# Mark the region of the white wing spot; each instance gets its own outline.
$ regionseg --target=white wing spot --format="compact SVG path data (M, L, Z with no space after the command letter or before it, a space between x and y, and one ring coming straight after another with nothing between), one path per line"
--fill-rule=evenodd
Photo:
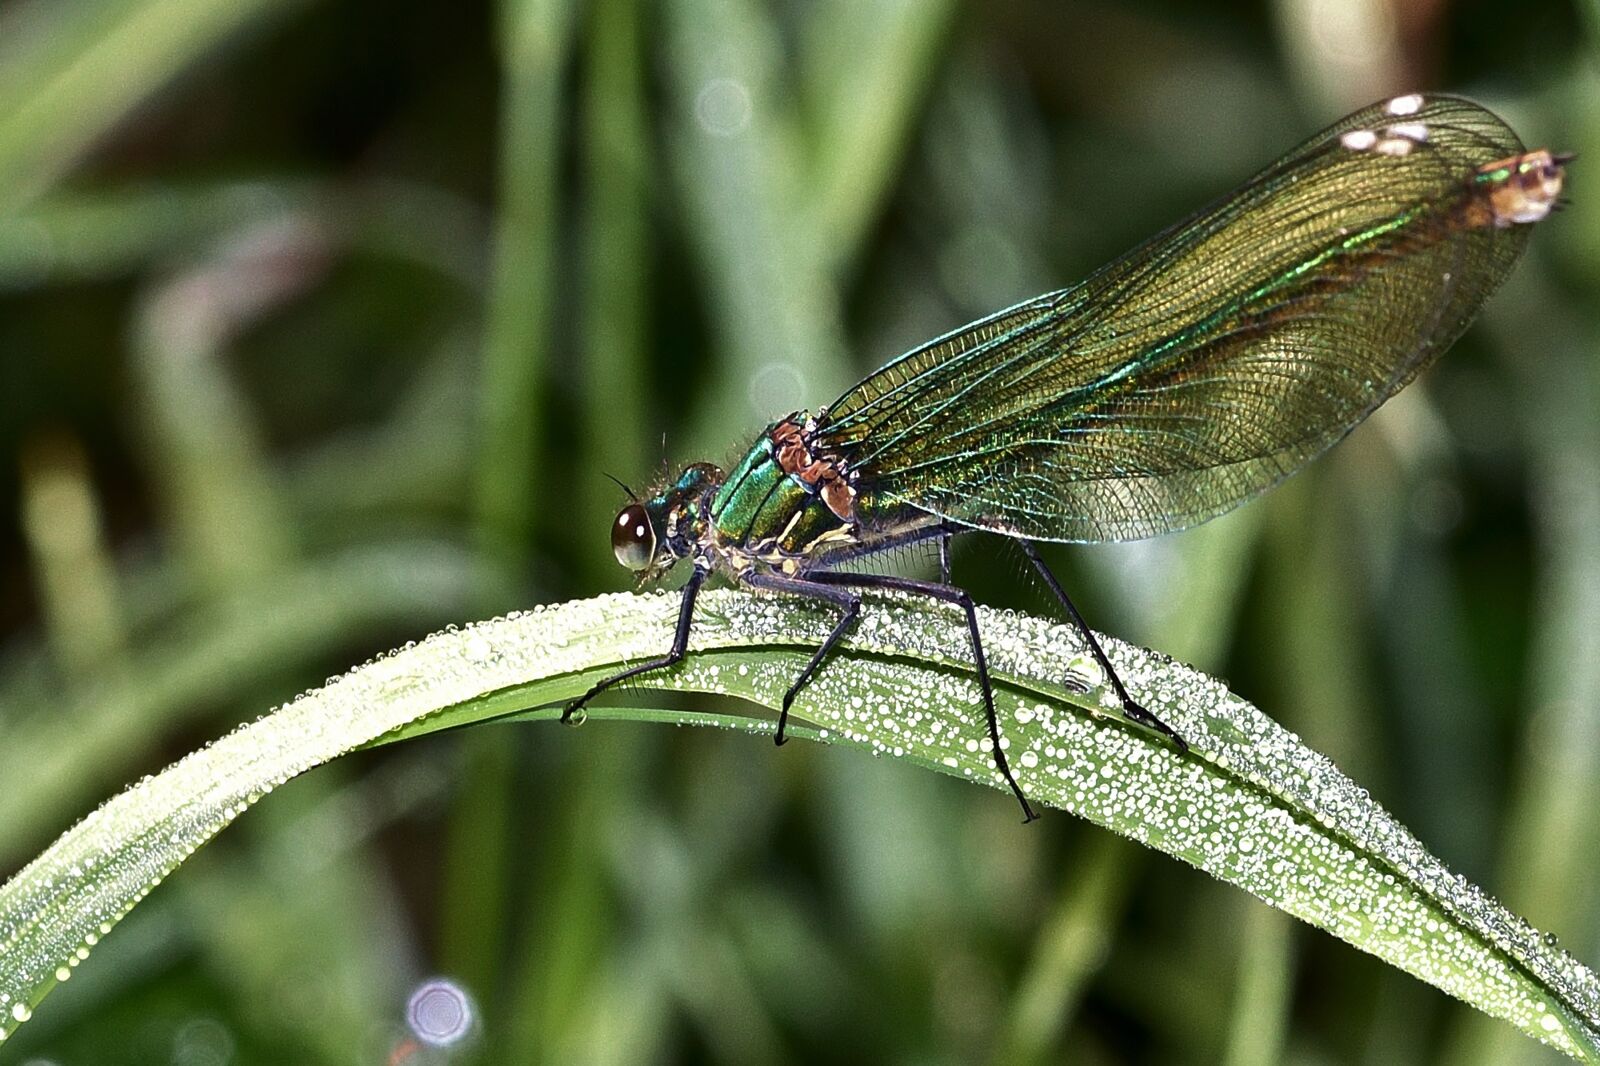
M1340 139L1342 146L1350 150L1357 151L1363 151L1372 147L1377 142L1377 136L1372 130L1361 129L1344 132Z
M1425 143L1428 139L1428 129L1425 123L1412 122L1410 123L1400 123L1389 126L1385 132L1390 137L1404 138L1417 143Z
M625 527L628 522L628 516L625 514L618 516L617 523L618 527Z
M1398 116L1415 114L1423 106L1424 100L1420 94L1408 94L1391 99L1388 103L1387 108L1389 114Z
M641 538L645 535L645 526L641 524L635 528L634 535Z

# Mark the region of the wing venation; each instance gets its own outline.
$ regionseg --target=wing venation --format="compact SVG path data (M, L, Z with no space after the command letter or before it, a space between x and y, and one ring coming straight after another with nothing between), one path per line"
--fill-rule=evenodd
M1037 539L1092 541L1143 537L1204 522L1268 488L1340 439L1457 338L1521 253L1529 227L1488 225L1470 203L1477 168L1523 151L1515 134L1490 112L1460 98L1428 97L1406 112L1378 103L1313 137L1226 198L1147 242L1071 289L1040 296L912 351L873 374L823 412L816 433L885 505L906 506Z

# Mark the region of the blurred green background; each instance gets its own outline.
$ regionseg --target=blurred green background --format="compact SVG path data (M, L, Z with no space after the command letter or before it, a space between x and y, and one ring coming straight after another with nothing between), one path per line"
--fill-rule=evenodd
M508 0L498 6L386 0L8 0L0 14L0 873L12 872L97 801L346 666L448 623L628 586L605 533L621 495L601 474L647 482L668 462L733 459L772 415L820 403L904 348L1013 301L1072 282L1350 109L1399 90L1452 89L1486 102L1534 144L1579 151L1570 198L1468 338L1338 450L1269 497L1201 530L1142 544L1056 550L1052 555L1094 625L1220 674L1367 785L1444 859L1594 964L1600 956L1600 310L1600 15L1593 3L1417 0L977 1ZM5 1047L7 1061L57 1064L845 1062L1508 1063L1554 1060L1524 1037L1198 873L1056 813L1024 829L1011 797L849 751L598 722L582 729L493 726L352 757L280 790L157 891ZM471 1000L473 1036L443 1051L408 1034L408 996L441 975ZM963 543L956 576L990 604L1043 609L1010 552Z

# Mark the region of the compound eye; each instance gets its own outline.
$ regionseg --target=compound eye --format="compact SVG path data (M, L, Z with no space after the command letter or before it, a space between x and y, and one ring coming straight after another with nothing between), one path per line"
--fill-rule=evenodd
M639 571L646 569L651 563L655 554L656 538L648 515L643 505L635 503L624 508L618 515L612 529L612 542L614 553L619 563L630 570Z

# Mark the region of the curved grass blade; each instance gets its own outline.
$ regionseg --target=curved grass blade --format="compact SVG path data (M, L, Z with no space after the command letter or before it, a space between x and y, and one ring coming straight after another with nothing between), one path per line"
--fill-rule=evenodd
M1476 888L1449 872L1359 786L1215 680L1151 652L1107 641L1119 673L1194 745L1186 756L1108 716L1098 673L1071 630L1026 616L982 610L1010 759L1029 794L1175 856L1336 935L1582 1061L1600 1061L1600 978ZM437 635L363 666L238 730L123 793L74 827L0 890L0 1033L10 1034L125 913L197 848L274 786L350 750L492 719L554 719L560 707L529 710L582 693L592 680L663 646L677 609L676 597L615 595L527 612ZM963 663L948 656L963 641L954 616L905 601L884 598L866 612L843 653L798 697L796 734L904 758L970 780L1001 786L983 740L977 687ZM694 652L679 671L655 680L661 688L736 695L772 708L832 619L806 605L721 590L703 596ZM772 723L760 714L596 708L590 717L716 725L765 733Z

